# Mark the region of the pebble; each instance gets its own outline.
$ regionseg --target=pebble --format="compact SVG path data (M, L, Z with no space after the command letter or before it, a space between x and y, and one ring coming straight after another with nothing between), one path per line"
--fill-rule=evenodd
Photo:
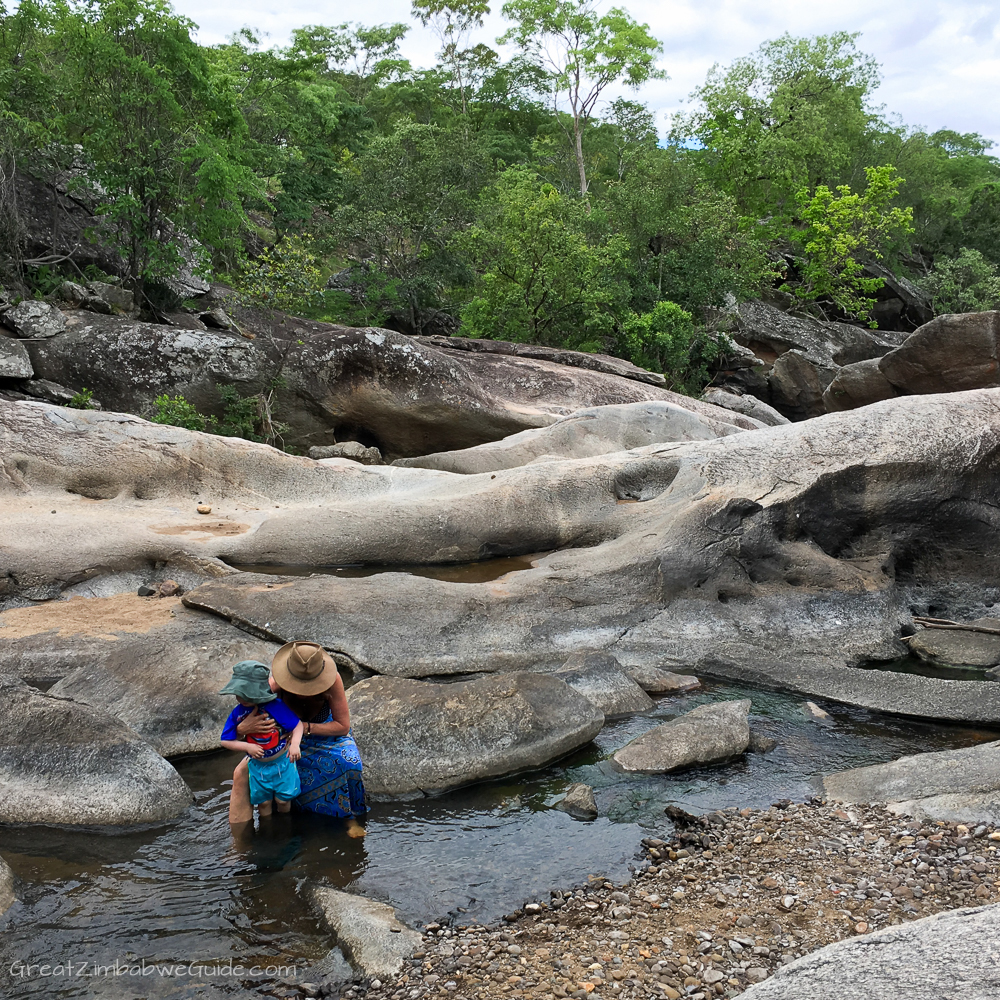
M532 902L493 925L451 924L445 919L424 925L424 942L398 976L342 995L377 1000L624 1000L733 998L796 958L831 942L956 907L997 901L1000 876L1000 831L936 822L908 823L878 807L851 807L850 811L814 800L804 805L784 801L766 810L723 810L701 818L677 816L673 832L665 819L660 837L643 840L630 883L621 887L598 879L552 891L551 902ZM659 855L655 868L641 870L653 850Z

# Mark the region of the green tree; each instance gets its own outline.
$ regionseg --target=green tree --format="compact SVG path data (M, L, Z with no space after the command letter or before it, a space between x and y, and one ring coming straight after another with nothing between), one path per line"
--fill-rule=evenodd
M466 275L450 247L451 238L473 219L476 196L486 179L489 167L475 142L460 131L449 131L436 126L403 122L390 135L374 137L363 153L351 161L348 199L332 214L331 237L346 255L371 306L373 295L384 313L396 316L409 332L420 333L441 306L452 285L461 282Z
M763 44L754 54L737 60L729 68L712 67L705 84L692 95L698 107L676 119L673 134L678 141L695 140L704 147L703 160L709 177L717 188L735 196L742 212L759 216L790 213L794 208L796 194L802 187L851 180L850 173L869 131L880 122L867 102L879 81L879 67L872 57L856 51L857 34L840 32L813 38L794 38L788 35Z
M863 273L865 259L881 259L891 241L901 234L912 231L912 209L891 206L903 181L891 166L875 168L866 168L867 186L862 194L853 193L848 185L838 186L835 193L824 185L819 185L811 195L807 188L799 192L798 198L803 229L794 231L792 238L802 249L804 256L800 261L801 281L792 290L802 300L828 300L852 317L867 321L875 301L873 295L883 284L882 278L866 278Z
M589 223L583 203L563 195L524 168L510 168L484 192L476 224L456 238L456 244L467 255L478 274L472 297L462 314L462 335L569 347L584 350L601 350L613 341L617 320L626 310L628 292L623 280L628 245L620 235L596 242L587 237Z
M244 221L243 196L253 185L253 176L241 159L246 127L231 93L217 85L204 51L191 37L192 23L174 14L164 0L94 0L59 6L51 43L59 50L64 81L55 127L63 142L81 145L87 169L80 181L99 194L99 212L107 222L101 238L115 246L125 262L125 279L141 296L149 279L174 274L183 261L181 232L208 247L231 245Z
M498 40L502 43L515 43L524 48L549 75L554 102L564 99L569 109L570 127L566 132L571 141L579 177L580 195L587 195L588 183L583 147L583 134L601 96L608 86L619 81L634 90L651 79L665 79L665 73L656 67L656 58L662 51L662 44L650 35L648 25L637 23L623 8L613 7L605 15L598 15L595 0L509 0L502 8L504 16L516 23Z
M929 274L917 282L932 298L936 313L965 313L1000 309L1000 273L996 264L989 260L978 250L965 247L955 258L943 258L937 261Z
M488 4L482 0L412 0L412 11L423 26L430 26L437 33L442 45L440 56L449 67L454 81L460 91L462 114L468 114L467 95L469 77L478 61L482 59L483 53L469 48L468 44L470 35L473 29L482 27L484 16L490 12Z
M634 308L643 313L660 300L669 300L698 315L708 306L722 306L730 295L741 301L755 296L775 278L768 254L767 229L741 216L732 197L714 190L698 173L686 152L674 148L650 150L639 158L621 183L610 183L603 203L613 229L628 237Z

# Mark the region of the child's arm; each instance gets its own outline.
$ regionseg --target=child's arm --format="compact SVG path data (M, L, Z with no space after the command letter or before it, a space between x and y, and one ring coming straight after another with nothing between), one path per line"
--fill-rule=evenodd
M304 732L304 723L300 720L292 731L288 744L288 759L294 762L298 761L301 757L300 743Z
M231 750L245 752L256 759L261 759L264 755L264 750L261 746L247 742L238 740L228 740L224 739L219 741L223 748Z

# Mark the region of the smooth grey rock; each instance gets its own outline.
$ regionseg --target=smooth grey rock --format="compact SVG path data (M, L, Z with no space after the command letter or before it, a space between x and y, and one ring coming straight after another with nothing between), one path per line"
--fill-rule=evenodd
M825 413L824 395L837 370L832 364L819 363L800 350L793 349L784 353L774 362L768 380L772 402L779 410L796 420L807 419Z
M817 1000L828 997L847 1000L992 1000L1000 994L1000 964L997 960L997 928L1000 923L1000 905L948 911L830 944L779 969L772 977L744 992L745 1000Z
M737 342L752 349L763 362L773 363L787 351L796 350L822 367L836 367L883 355L901 343L905 335L837 322L827 322L809 317L794 316L762 301L751 301L739 304L736 329L730 334Z
M592 787L584 783L575 783L570 786L565 796L554 807L565 812L577 819L586 820L596 819L599 815Z
M880 359L870 359L839 368L823 395L823 402L827 412L832 412L852 409L895 397L900 393L886 378L879 366Z
M16 880L13 872L7 863L0 857L0 918L17 901L16 884Z
M119 720L98 709L37 692L15 676L0 673L0 822L125 826L173 819L191 804L191 792L176 770Z
M157 622L144 631L119 630L105 633L96 642L93 636L82 636L75 657L68 637L57 640L63 669L75 661L80 665L59 680L48 693L99 708L120 719L164 757L217 750L220 730L236 702L217 693L230 678L233 664L249 658L269 664L278 645L249 635L214 616L184 608L177 598L140 598L129 595L128 602L148 605L151 619L155 614ZM5 642L0 628L0 666L12 652L22 660L31 659L29 650L40 652L47 666L49 635L43 633ZM23 617L50 615L57 606L50 604L20 612ZM95 604L124 602L119 598L93 598ZM0 617L1 622L19 613L13 612Z
M584 696L608 718L618 717L643 712L652 708L654 703L638 683L626 674L613 656L606 653L578 653L571 657L562 667L550 674L564 682Z
M538 674L514 673L446 684L387 677L371 677L352 686L348 692L354 735L363 758L366 789L374 795L398 795L416 792L437 792L541 766L590 742L603 726L604 716L590 701L557 678Z
M546 427L524 431L493 442L467 449L396 460L394 464L402 467L436 469L463 474L484 473L519 467L540 459L590 457L670 441L706 440L744 431L741 427L695 413L669 402L655 401L595 407L580 410Z
M583 407L660 400L731 426L752 429L757 425L745 417L631 378L527 357L445 350L420 337L412 338L383 329L340 327L283 317L268 321L255 314L237 317L245 337L234 331L191 329L78 311L68 316L66 331L46 341L32 341L28 348L37 375L64 385L88 385L108 409L147 414L160 394L182 395L202 413L223 416L226 407L220 391L230 385L243 397L269 393L281 420L284 445L303 449L339 438L359 439L378 448L387 459L466 448L550 423ZM182 313L184 321L202 326L199 320Z
M208 327L217 329L226 330L230 329L233 325L231 319L222 307L217 307L200 314L201 321Z
M700 680L692 675L680 674L654 666L646 664L635 664L622 669L645 691L652 694L678 694L697 689L702 686Z
M968 631L940 629L923 629L915 634L908 643L911 652L924 661L936 664L976 667L990 667L1000 664L1000 635ZM1000 629L1000 619L982 618L969 623L984 627Z
M21 379L30 379L33 374L33 370L29 355L23 344L11 337L0 335L0 378Z
M849 803L879 802L888 804L893 811L930 819L949 819L965 822L1000 823L1000 741L966 748L907 756L888 763L840 772L824 777L824 789L830 797Z
M769 426L776 426L789 423L789 419L763 401L752 395L735 393L719 388L709 388L702 394L701 399L705 402L731 410L749 417Z
M931 393L954 392L1000 386L1000 363L998 359L998 338L1000 334L1000 311L941 315L922 326L908 337L903 344L883 357L878 365L890 383L907 393Z
M706 704L653 729L628 743L614 754L613 759L623 770L647 773L666 773L696 764L723 760L745 753L750 737L748 719L751 702L746 699Z
M133 317L138 314L133 292L120 286L98 281L92 281L86 286L91 295L107 303L109 314Z
M57 308L47 302L25 299L4 314L4 322L13 328L18 336L24 338L51 338L65 330L67 323L65 315Z
M303 891L318 910L324 923L334 936L335 941L357 972L370 979L387 979L400 973L404 963L422 943L422 934L409 928L398 919L394 909L386 904L326 887L307 884Z
M366 446L357 441L347 441L324 446L314 446L309 449L309 458L316 460L322 460L340 458L347 459L358 462L363 465L383 465L381 453L378 448Z

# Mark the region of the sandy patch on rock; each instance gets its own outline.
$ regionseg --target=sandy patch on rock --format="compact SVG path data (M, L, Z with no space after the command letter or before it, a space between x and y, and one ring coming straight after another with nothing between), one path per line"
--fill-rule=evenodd
M54 601L30 607L11 609L0 614L0 639L16 639L51 631L63 636L76 634L113 640L118 637L113 633L146 633L170 620L181 606L180 598L143 598L131 593L102 598L75 597L65 601Z

